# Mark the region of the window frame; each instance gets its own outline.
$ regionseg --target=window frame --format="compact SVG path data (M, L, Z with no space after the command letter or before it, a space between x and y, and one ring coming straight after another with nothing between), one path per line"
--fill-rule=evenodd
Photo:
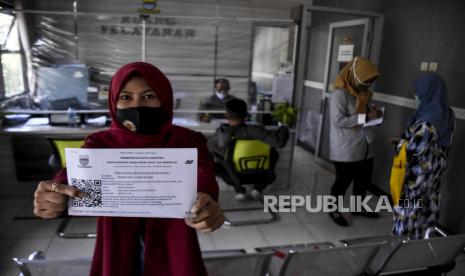
M18 34L19 50L9 50L0 48L0 101L8 99L19 95L23 95L28 93L27 75L27 69L24 51L21 41L20 35ZM22 76L24 91L16 93L13 95L7 96L7 94L3 72L3 67L2 58L4 54L16 54L20 55L22 71ZM14 17L13 19L6 37L5 46L8 42L8 38L13 30L14 24L18 24L17 17L13 12L7 13L3 11L2 13L8 14ZM0 7L5 8L12 8L0 3ZM16 27L19 32L19 26Z

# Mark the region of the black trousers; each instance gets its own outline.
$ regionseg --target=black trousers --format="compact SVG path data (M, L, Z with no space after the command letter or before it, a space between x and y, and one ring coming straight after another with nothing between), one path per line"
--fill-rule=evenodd
M215 162L214 161L216 175L223 179L227 184L233 186L236 193L245 193L246 189L241 185L246 184L253 184L254 189L261 192L270 184L277 178L274 172L275 166L279 158L279 154L273 147L270 155L270 171L263 173L259 173L248 175L240 175L236 172L234 167L231 162L216 154L213 155Z
M355 162L334 162L335 167L336 171L336 179L331 189L331 195L336 196L345 195L347 189L352 182L354 182L353 189L353 195L360 196L365 196L368 187L371 183L372 176L373 170L373 158Z
M243 187L241 185L240 179L239 179L237 174L235 173L233 168L224 160L219 160L214 163L216 175L223 179L226 183L227 184L233 186L236 193L245 193L246 189Z
M216 175L223 179L227 184L233 186L236 193L245 193L246 189L241 185L246 184L253 184L254 189L260 192L262 192L267 185L273 182L275 178L274 174L269 176L269 173L244 176L241 177L228 162L223 160L224 161L215 162L215 169Z

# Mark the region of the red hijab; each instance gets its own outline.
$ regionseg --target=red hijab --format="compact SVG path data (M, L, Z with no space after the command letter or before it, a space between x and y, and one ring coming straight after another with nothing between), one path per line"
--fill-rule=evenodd
M90 148L198 148L198 190L210 194L216 201L218 197L218 188L215 178L213 163L207 148L205 137L201 134L184 128L172 125L173 107L173 95L171 86L169 81L163 73L153 65L142 62L134 62L126 65L119 69L112 78L109 93L109 106L112 122L110 129L105 131L94 133L88 136L83 147ZM147 218L99 217L97 223L97 238L90 275L94 276L137 275L140 270L140 245L139 236L144 235L144 275L206 275L195 230L186 225L183 219ZM118 122L116 114L116 103L120 92L130 78L136 75L140 75L156 93L161 102L165 120L160 132L155 135L146 135L138 134L127 129ZM54 178L61 183L67 183L66 170L64 170Z
M112 120L111 128L117 128L127 130L117 119L116 112L116 107L120 91L122 90L129 80L136 75L141 76L157 95L162 104L161 106L164 116L165 123L162 130L165 131L172 125L173 109L173 94L170 82L160 70L154 66L150 64L142 62L134 62L124 66L117 71L113 77L110 84L109 99L109 107Z

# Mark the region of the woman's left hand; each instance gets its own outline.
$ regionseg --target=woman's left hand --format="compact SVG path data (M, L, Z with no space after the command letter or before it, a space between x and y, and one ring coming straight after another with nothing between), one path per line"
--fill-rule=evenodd
M197 216L185 219L186 224L202 232L207 233L211 232L223 225L225 219L223 213L218 204L209 194L200 191L197 195L197 201L192 208L191 212Z

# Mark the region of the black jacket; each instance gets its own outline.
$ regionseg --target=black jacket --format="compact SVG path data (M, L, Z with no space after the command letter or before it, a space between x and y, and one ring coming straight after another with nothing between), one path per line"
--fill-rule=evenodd
M214 135L208 140L208 145L210 152L217 156L224 158L228 145L232 138L240 138L257 139L276 148L283 148L286 144L289 137L289 131L287 127L281 125L276 131L269 131L260 125L248 125L244 123L232 127L226 124L224 124L217 128Z

